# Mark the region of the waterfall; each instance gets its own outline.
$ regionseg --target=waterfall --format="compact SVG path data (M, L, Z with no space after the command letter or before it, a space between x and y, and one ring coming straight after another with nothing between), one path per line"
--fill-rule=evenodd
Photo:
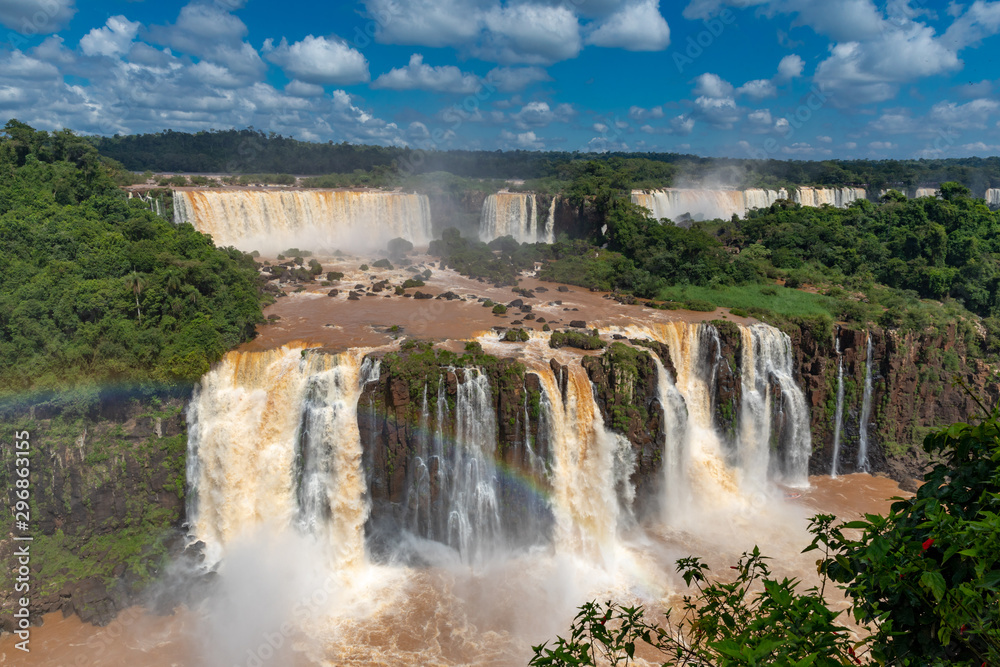
M524 401L507 407L525 422L505 435L524 445L524 450L505 450L499 442L498 398L488 374L478 368L445 368L411 389L407 424L388 423L386 429L406 428L405 451L393 450L385 459L388 475L405 470L391 498L378 496L376 518L406 534L445 544L467 565L478 566L521 545L551 539L556 552L579 555L606 567L620 558L619 533L634 523L638 453L629 439L606 426L586 369L576 361L556 368L531 357L526 359L538 404L531 409L526 380ZM227 354L197 385L188 412L188 517L191 536L206 543L209 562L216 562L228 544L264 525L295 529L318 540L338 568L366 560L364 526L369 514L369 483L364 471L358 407L365 386L379 379L381 366L356 349L334 356L296 346L261 352ZM640 329L670 353L653 357L661 416L662 514L667 524L697 529L697 522L735 510L746 512L773 490L772 480L804 485L810 448L808 408L803 393L795 383L790 338L767 324L741 327L738 341L724 339L716 327L701 323L670 322ZM716 417L726 411L736 418L736 433L723 436Z
M873 360L873 349L870 331L866 340L867 351L866 356L865 379L861 414L859 427L860 431L858 449L858 470L865 473L870 470L868 458L869 422L871 415Z
M377 376L378 366L362 362L364 351L356 349L336 356L309 352L299 347L286 347L256 354L231 352L199 382L188 415L189 441L189 494L197 498L188 505L191 536L205 542L210 563L218 559L226 545L266 523L282 528L295 526L325 542L328 555L341 567L352 567L364 561L363 527L368 514L365 479L361 466L362 453L357 421L357 405L363 384Z
M805 396L794 380L794 362L790 337L778 330L764 324L755 324L749 327L742 327L742 365L741 370L742 398L738 452L744 477L752 486L760 486L767 480L769 464L777 463L780 475L786 483L799 486L808 486L808 463L811 452L811 442L809 412ZM770 461L766 451L772 447L784 452L784 457L777 461Z
M241 249L280 252L292 246L310 250L349 248L381 248L390 239L401 236L418 246L426 246L432 237L431 219L428 198L424 195L388 192L332 191L324 190L266 191L233 189L229 190L174 190L174 217L176 223L191 223L197 230L210 235L218 246L234 246Z
M555 243L555 219L558 196L554 195L551 200L547 219L545 225L545 233L544 242L550 244ZM1000 196L998 196L998 205L1000 205ZM1000 195L1000 191L996 192Z
M748 189L744 190L667 188L649 191L632 191L632 202L649 209L653 218L675 220L687 215L696 220L717 219L730 219L734 214L743 219L749 211L756 208L767 208L780 199L790 199L802 205L815 207L826 204L844 208L855 200L867 198L864 188L823 188L801 187L789 192L785 190Z
M464 380L459 382L456 403L456 441L450 468L453 476L445 493L449 501L448 528L448 543L467 560L479 560L499 547L502 538L499 502L498 478L493 457L497 439L497 431L490 384L487 376L478 369L464 369Z
M746 205L742 190L712 190L665 188L666 189L632 193L632 201L650 210L652 218L675 220L686 214L697 220L721 218L728 219L734 214L743 217L746 212ZM775 200L779 197L775 193Z
M560 381L546 364L533 369L541 379L543 412L553 454L552 488L556 549L564 553L580 554L602 565L614 563L619 522L629 518L634 491L629 481L635 462L629 441L624 437L607 429L595 401L590 381L582 367L577 364L565 369L565 396Z
M548 237L548 222L542 239L538 236L538 217L536 195L532 194L500 192L488 195L483 205L480 221L479 238L484 242L509 235L520 243L536 243Z
M653 354L652 358L657 371L657 398L660 404L662 413L663 451L663 473L664 487L662 495L662 515L668 523L676 522L685 508L691 504L690 488L688 483L689 469L689 459L688 455L691 445L688 440L688 420L687 407L683 397L677 388L675 382L657 355Z
M837 478L837 470L839 459L840 441L841 437L843 414L844 385L843 382L843 355L841 354L839 337L835 337L835 348L838 359L838 370L834 430L833 453L831 469L831 477Z
M854 201L866 198L867 194L865 189L848 187L828 188L799 187L793 191L793 200L804 206L817 207L824 205L830 205L840 208L844 208Z
M676 372L674 388L670 388L669 378L657 366L659 390L667 399L660 401L666 434L665 469L664 511L667 521L685 519L693 507L702 504L737 502L741 493L736 473L727 463L724 443L715 427L713 404L716 374L719 363L719 340L717 330L710 325L673 322L651 328L652 337L667 346ZM683 400L683 411L679 404Z
M418 427L416 432L417 444L404 501L404 526L414 535L446 544L455 550L465 563L479 564L508 547L506 535L513 527L507 526L501 506L500 477L495 458L497 443L497 428L492 390L488 376L477 368L448 370L458 376L454 410L454 440L448 438L445 425L450 415L443 376L438 379L432 430L432 413L426 383L423 390Z
M446 456L446 436L444 426L449 413L445 392L444 376L439 376L433 418L428 399L428 384L424 385L420 417L417 434L418 443L410 478L407 484L407 496L404 504L406 515L403 523L412 534L428 539L448 543L448 522L450 509L449 496L449 468Z

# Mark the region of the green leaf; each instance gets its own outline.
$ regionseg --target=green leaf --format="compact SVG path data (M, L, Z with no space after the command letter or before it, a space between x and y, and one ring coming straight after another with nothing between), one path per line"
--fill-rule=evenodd
M934 596L936 601L940 601L943 597L946 591L946 584L944 579L940 572L934 571L926 571L921 576L920 580L921 584L928 588Z

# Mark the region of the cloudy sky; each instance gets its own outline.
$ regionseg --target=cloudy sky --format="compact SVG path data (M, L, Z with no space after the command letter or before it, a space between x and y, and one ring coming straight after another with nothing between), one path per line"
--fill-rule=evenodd
M1000 152L1000 1L942 2L915 0L687 0L371 0L344 3L259 0L195 0L185 3L126 0L0 0L0 124L12 116L39 128L103 134L252 127L306 140L387 144L432 148L676 151L710 155L812 159L992 155Z

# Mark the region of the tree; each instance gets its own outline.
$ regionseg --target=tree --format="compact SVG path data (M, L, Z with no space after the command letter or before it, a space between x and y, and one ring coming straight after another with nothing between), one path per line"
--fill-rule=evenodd
M139 301L139 296L148 284L146 279L134 271L130 275L126 276L126 284L131 290L135 297L138 321L141 326L141 311Z
M971 190L960 183L951 181L940 184L939 195L946 201L951 201L960 198L966 198L971 197Z

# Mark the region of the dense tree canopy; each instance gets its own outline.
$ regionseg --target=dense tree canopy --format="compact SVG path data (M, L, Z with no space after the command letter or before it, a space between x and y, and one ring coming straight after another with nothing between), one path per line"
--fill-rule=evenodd
M49 134L11 120L0 135L0 309L0 393L75 385L92 381L188 381L198 377L229 348L252 336L256 322L262 321L255 265L250 257L234 249L216 249L209 238L188 225L175 226L151 213L143 202L127 199L112 180L111 170L88 142L66 131Z
M909 200L889 194L880 205L860 200L846 209L801 207L787 202L780 202L765 210L751 212L745 221L735 221L724 226L720 234L726 242L744 248L754 243L760 243L770 251L771 262L779 269L797 269L810 261L845 275L870 275L883 284L897 289L914 291L922 297L936 299L951 297L961 300L968 309L982 316L1000 315L1000 215L989 210L982 200L973 199L966 188L951 182L942 186L942 198L924 198Z

